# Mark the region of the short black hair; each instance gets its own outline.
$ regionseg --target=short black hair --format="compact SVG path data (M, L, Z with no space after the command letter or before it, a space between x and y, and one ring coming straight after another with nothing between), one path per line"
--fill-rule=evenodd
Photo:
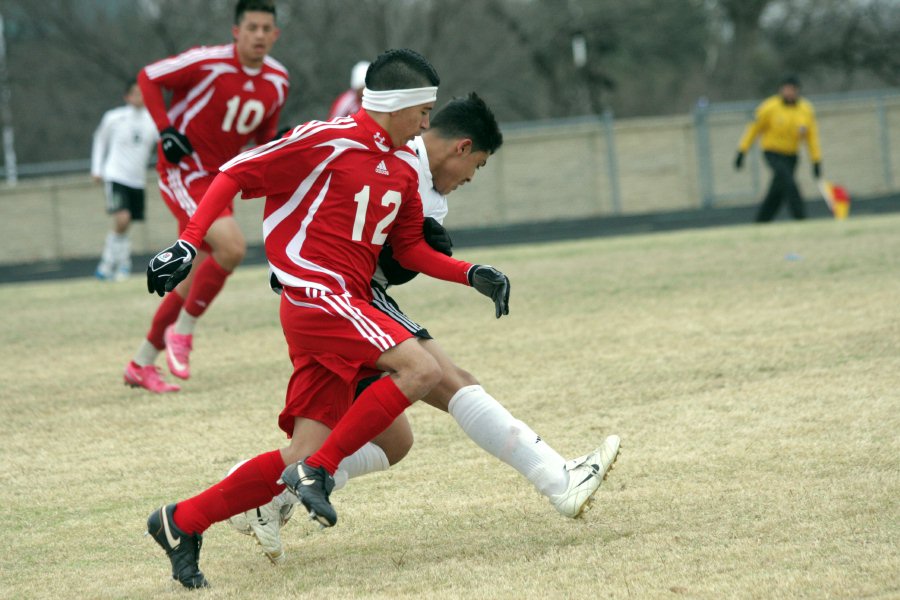
M441 138L468 138L472 140L473 146L473 151L485 151L491 154L495 153L503 143L503 137L493 113L484 101L475 92L471 92L466 98L455 98L430 117L430 130L435 131Z
M427 59L416 51L409 49L392 49L384 52L376 58L368 68L365 79L366 87L374 91L394 90L436 86L440 84L440 79L435 69Z
M131 78L126 81L126 84L124 88L124 93L126 94L130 93L131 90L133 86L137 85L137 81L135 78Z
M780 85L791 85L798 88L800 87L800 81L797 75L789 74L782 78Z
M271 13L275 18L276 14L276 8L273 0L239 0L236 6L234 23L239 25L245 12L264 12Z

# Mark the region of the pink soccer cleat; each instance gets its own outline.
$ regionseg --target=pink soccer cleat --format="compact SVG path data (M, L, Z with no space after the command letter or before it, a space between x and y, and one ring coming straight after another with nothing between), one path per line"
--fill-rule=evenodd
M189 356L192 349L192 335L183 335L175 333L174 329L174 325L170 325L164 332L164 341L166 345L166 356L168 368L173 375L181 379L187 380L190 376L189 360Z
M153 393L160 393L176 392L180 390L180 385L167 383L163 380L160 373L160 369L154 365L149 365L141 367L132 361L126 367L124 374L124 383L132 387L141 387Z

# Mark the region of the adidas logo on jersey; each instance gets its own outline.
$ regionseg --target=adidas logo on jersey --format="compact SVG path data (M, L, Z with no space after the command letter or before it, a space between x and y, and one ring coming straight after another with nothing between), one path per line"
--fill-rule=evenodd
M248 80L243 86L243 90L247 92L253 92L255 91L255 87L252 81Z
M388 171L384 161L382 159L378 165L375 170L375 172L384 175L389 175L389 171Z

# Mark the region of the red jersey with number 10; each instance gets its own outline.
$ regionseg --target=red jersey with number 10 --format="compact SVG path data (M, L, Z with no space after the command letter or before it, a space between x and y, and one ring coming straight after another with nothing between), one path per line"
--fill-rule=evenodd
M288 71L275 59L267 56L261 69L251 69L242 65L237 57L234 43L225 45L193 48L178 55L155 62L144 68L143 73L150 81L171 91L172 95L168 110L145 96L147 107L160 131L170 124L187 136L202 164L197 166L199 170L215 173L221 165L239 153L250 142L263 143L272 139L276 134L279 115L289 88ZM166 161L160 151L160 161Z
M266 253L273 272L284 287L304 289L306 294L349 294L371 300L370 283L382 245L389 240L399 261L403 257L420 267L416 269L439 278L465 283L470 264L447 257L431 249L422 239L423 212L418 190L418 159L408 146L392 148L385 131L363 110L352 116L325 122L313 121L297 127L290 135L239 155L220 169L239 183L244 198L266 197L263 228Z

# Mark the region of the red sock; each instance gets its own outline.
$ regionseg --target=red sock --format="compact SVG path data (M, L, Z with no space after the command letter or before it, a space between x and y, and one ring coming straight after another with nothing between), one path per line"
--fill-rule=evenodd
M241 512L266 504L275 496L285 489L284 485L276 483L286 466L278 449L258 456L249 460L224 479L196 496L179 502L173 517L176 525L187 534L202 533L213 523L221 521Z
M184 305L186 312L194 317L199 317L204 313L223 287L226 280L231 274L218 264L213 257L209 256L199 264Z
M390 377L384 377L368 387L354 402L349 410L340 420L321 448L305 461L311 466L322 466L333 475L342 459L352 454L387 428L411 403Z
M166 328L177 320L178 315L184 303L184 299L175 292L167 294L163 299L154 315L150 329L147 334L146 339L155 347L160 350L166 347L163 339L163 335Z

